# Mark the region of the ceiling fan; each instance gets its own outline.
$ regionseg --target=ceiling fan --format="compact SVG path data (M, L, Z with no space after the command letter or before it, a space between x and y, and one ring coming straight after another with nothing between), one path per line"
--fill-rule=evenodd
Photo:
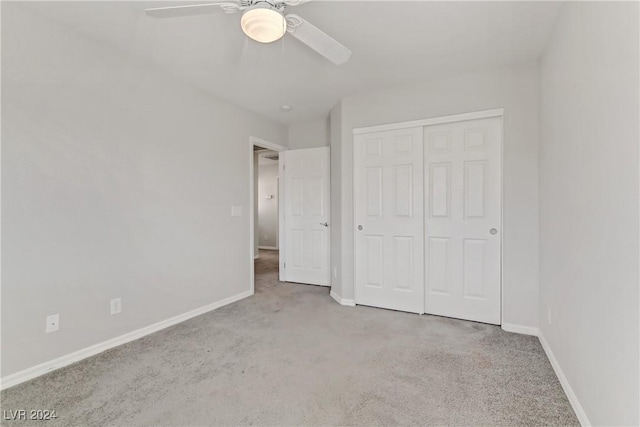
M231 0L222 2L146 9L145 13L149 16L155 18L168 18L224 12L228 14L242 12L241 27L244 33L252 39L262 43L270 43L281 39L287 32L335 64L339 65L348 61L351 55L351 51L343 45L307 21L295 14L286 14L288 8L301 4L306 0Z

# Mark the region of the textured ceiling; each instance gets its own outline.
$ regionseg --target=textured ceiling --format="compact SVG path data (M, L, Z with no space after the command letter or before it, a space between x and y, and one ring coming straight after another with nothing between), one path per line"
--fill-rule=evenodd
M541 52L554 24L560 5L556 2L528 2L314 1L290 9L337 39L353 51L352 59L345 65L335 66L290 36L267 46L246 39L239 26L240 14L215 14L158 20L146 17L144 8L198 3L194 2L99 2L85 1L49 2L26 2L24 7L62 23L90 36L113 45L127 54L140 57L211 93L285 124L300 122L326 117L329 111L342 97L452 74L535 61ZM287 113L280 111L281 104L290 104L294 109Z

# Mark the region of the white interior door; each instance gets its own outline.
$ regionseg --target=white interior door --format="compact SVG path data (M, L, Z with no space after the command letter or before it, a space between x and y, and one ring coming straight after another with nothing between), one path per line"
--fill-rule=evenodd
M330 207L330 147L317 148L285 151L283 155L284 161L284 236L285 240L284 251L284 258L281 263L282 280L292 282L330 286L330 233L329 229Z
M422 127L358 135L354 136L354 158L355 232L355 301L359 304L418 313L424 313L423 222L423 148Z
M501 170L502 118L489 118L424 127L425 155L425 257L426 283L425 308L427 313L471 320L500 325L501 295L500 253L501 249Z

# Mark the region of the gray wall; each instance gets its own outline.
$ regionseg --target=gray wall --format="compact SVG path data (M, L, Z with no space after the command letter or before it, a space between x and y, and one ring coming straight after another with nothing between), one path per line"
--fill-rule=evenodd
M117 52L53 22L28 13L17 3L2 3L2 377L151 324L250 290L249 264L249 139L250 135L282 143L287 139L287 129L262 117L222 101ZM60 331L45 335L45 316L60 313ZM109 300L122 297L122 314L109 315ZM244 207L242 217L230 217L232 204Z
M639 57L638 2L576 2L565 4L555 30L541 61L540 245L540 329L590 423L594 425L639 425L639 255L638 241L639 195Z
M331 164L330 168L331 180L331 221L330 225L331 251L331 291L340 297L342 293L342 237L346 231L343 229L342 190L342 109L341 102L331 110L329 118L330 132L330 144L331 148L330 153Z
M328 117L324 119L320 119L308 122L298 123L290 125L288 129L288 145L290 149L296 149L313 148L325 146L329 146L329 119Z
M278 247L278 186L278 163L265 165L259 165L258 190L258 212L259 246L270 247ZM269 195L274 197L270 199L266 198Z
M413 120L498 108L505 108L503 168L504 187L503 244L503 322L537 329L538 321L538 83L537 63L514 68L494 70L421 83L343 99L341 105L341 123L332 120L332 153L341 156L339 186L332 186L332 206L340 206L339 216L342 222L338 235L334 235L332 245L341 245L342 257L333 260L342 262L335 266L340 270L339 279L334 281L333 290L344 299L354 299L353 250L353 145L352 130L358 127ZM340 137L335 133L340 125Z

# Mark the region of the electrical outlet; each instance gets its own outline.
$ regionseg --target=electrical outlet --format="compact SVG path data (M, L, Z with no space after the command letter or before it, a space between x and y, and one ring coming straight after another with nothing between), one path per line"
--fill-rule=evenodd
M551 308L548 304L547 306L547 320L549 325L551 325L552 321L552 313Z
M46 321L46 333L49 333L54 332L59 330L59 314L53 314L55 315L51 315L47 316Z
M239 217L242 216L242 206L240 205L233 205L231 208L231 216L235 217Z
M121 302L121 298L116 298L111 300L110 305L110 311L111 315L119 314L121 312L122 308Z

